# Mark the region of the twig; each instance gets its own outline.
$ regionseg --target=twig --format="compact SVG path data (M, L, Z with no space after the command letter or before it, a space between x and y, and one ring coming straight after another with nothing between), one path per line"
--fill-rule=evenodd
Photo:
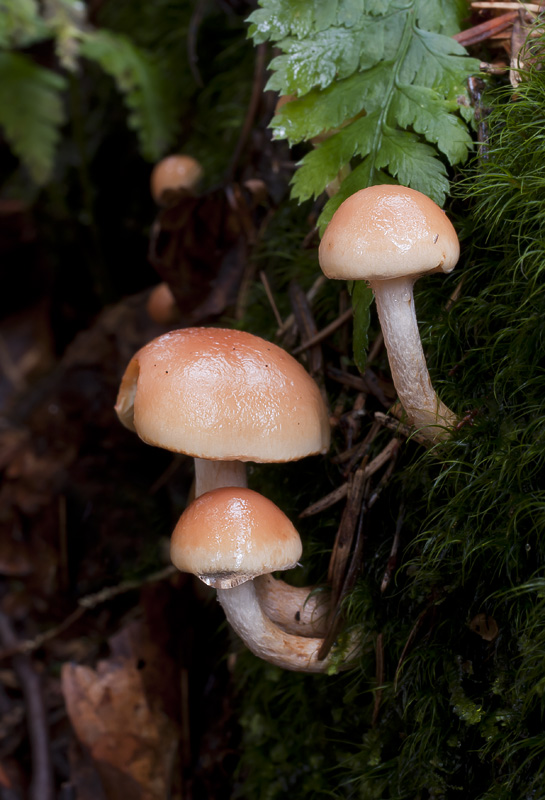
M232 180L236 170L237 165L245 146L253 125L258 106L262 96L265 71L266 53L266 46L263 44L259 44L256 49L255 65L252 89L250 100L244 122L227 172L227 179Z
M384 345L384 339L381 331L377 336L370 349L368 355L367 360L367 364L371 364L374 361Z
M198 31L205 15L206 0L197 0L195 7L190 19L188 31L187 48L188 59L190 71L198 87L202 88L204 85L198 66L197 41Z
M71 626L87 612L121 594L138 589L147 584L167 579L179 573L173 565L162 570L151 574L139 580L126 581L114 586L105 588L93 594L85 596L78 601L78 607L58 625L33 638L8 645L4 643L4 649L0 653L0 661L18 654L29 654L40 648L49 641L57 637Z
M336 488L330 493L306 508L299 516L301 518L312 516L330 507L348 495L350 484L347 482ZM399 445L397 439L392 439L380 453L368 464L360 469L365 479L372 477L392 456Z
M335 320L308 340L305 341L291 352L296 355L303 351L324 340L332 333L352 318L353 314L352 308L349 308Z
M316 280L306 294L307 299L310 305L311 304L321 288L327 280L322 273ZM293 314L290 314L284 322L278 329L276 332L276 337L281 337L287 333L289 329L295 324L295 318Z
M365 537L363 533L363 520L365 515L378 499L383 489L387 484L395 468L399 443L394 440L396 446L392 449L390 463L373 491L367 499L367 487L362 495L355 545L351 560L336 601L335 605L331 604L334 610L330 620L328 630L318 653L319 660L325 658L338 635L342 622L342 612L344 599L352 590L360 573L363 556L363 547ZM335 588L333 584L332 596Z
M357 524L356 541L352 560L349 571L341 587L338 597L337 602L332 606L333 612L329 620L328 629L316 657L321 660L327 657L330 650L338 635L342 621L342 602L344 598L353 586L356 573L356 570L352 568L355 562L360 565L363 553L363 520L365 512L365 506L362 504L360 508L360 512L356 520Z
M368 482L364 469L359 469L355 474L351 483L348 495L348 501L343 512L331 555L328 572L328 580L331 584L331 605L334 609L338 604L345 576L346 568L352 545L356 527L361 514L363 499L369 489Z
M309 340L315 338L317 331L316 325L307 296L302 289L296 282L292 281L289 286L288 292L293 313L300 335L303 340ZM318 344L314 344L309 348L308 357L308 367L310 374L314 377L323 370L323 362L322 351Z
M29 800L54 800L53 771L46 709L43 697L40 677L35 670L29 657L20 654L13 657L13 666L21 686L25 702L27 723L30 743L32 767L32 776L29 792ZM6 614L0 611L0 638L4 646L12 649L17 647L18 642L10 621Z
M518 2L497 2L493 0L478 0L470 4L472 8L490 10L494 9L503 10L514 10L539 13L544 10L542 5L531 3L526 3L521 0Z
M376 675L377 687L375 691L374 704L371 726L374 728L377 724L382 697L383 692L384 672L384 659L383 634L381 633L377 635L376 652Z
M268 279L264 271L260 271L259 275L264 288L272 310L278 325L281 328L283 324L282 318L277 307Z
M381 412L375 412L375 418L382 426L391 430L400 436L403 436L419 443L427 447L430 447L430 442L413 428L404 424L395 418ZM390 412L395 414L395 407L393 407Z
M465 46L478 43L487 39L493 34L510 26L519 13L511 11L503 15L491 19L456 34L452 38Z
M304 511L299 514L299 518L303 518L315 515L329 508L347 496L350 483L346 482L319 500L307 507Z
M402 527L404 518L404 509L402 506L397 517L396 527L391 549L386 568L380 587L380 592L383 593L389 585L394 570L397 564L397 555L398 553Z
M407 654L414 641L430 610L429 606L421 612L413 626L406 641L397 665L394 678L394 691L397 691L398 682L400 673Z

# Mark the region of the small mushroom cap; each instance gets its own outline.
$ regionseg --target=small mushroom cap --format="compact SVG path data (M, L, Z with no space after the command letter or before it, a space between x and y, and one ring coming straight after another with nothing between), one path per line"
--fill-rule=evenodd
M122 380L115 409L122 423L150 444L203 459L278 462L295 460L315 453L326 452L329 446L330 432L327 410L317 386L299 362L279 347L249 333L215 328L188 328L169 332L147 344L132 358Z
M172 292L169 286L166 282L160 282L150 292L146 306L147 313L151 320L159 324L167 326L175 322L180 316L176 301Z
M407 187L390 185L375 185L357 192L345 200L334 214L323 236L319 250L320 267L328 278L352 280L384 280L406 276L417 277L427 272L442 271L446 273L452 271L459 257L459 242L454 228L444 212L426 195Z
M288 518L274 503L256 492L245 488L228 487L216 489L205 493L192 502L180 517L171 539L171 560L180 571L193 573L206 583L217 588L231 588L265 573L293 568L297 563L302 553L302 544L298 533Z
M202 168L198 161L191 156L180 154L174 154L164 158L154 166L151 174L150 183L151 193L154 200L158 205L163 205L168 194L182 189L191 190L195 188L202 176Z

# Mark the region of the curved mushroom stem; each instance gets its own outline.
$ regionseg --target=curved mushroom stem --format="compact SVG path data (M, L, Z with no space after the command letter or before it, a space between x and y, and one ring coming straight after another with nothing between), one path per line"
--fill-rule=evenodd
M198 497L206 492L217 488L230 487L230 486L243 488L247 488L247 479L245 463L240 461L215 461L199 458L195 458L195 497Z
M275 579L271 574L265 574L254 579L254 585L259 603L263 611L272 622L287 633L310 638L324 638L327 628L327 622L330 608L329 595L321 591L313 592L314 587L294 587L281 580Z
M339 664L331 652L324 660L319 660L317 655L323 640L319 638L310 638L292 635L283 631L268 618L261 608L256 591L254 581L250 580L231 589L217 589L217 596L225 612L227 620L246 645L256 656L284 669L295 671L315 673L327 673L331 669L345 669L351 666L352 660L358 650L357 643L352 643L345 659Z
M414 278L401 277L396 279L370 281L370 286L374 290L378 314L388 355L393 381L400 401L407 414L412 425L419 429L420 433L433 442L444 440L450 436L451 429L458 421L457 416L439 400L432 386L423 351L415 313L413 292Z

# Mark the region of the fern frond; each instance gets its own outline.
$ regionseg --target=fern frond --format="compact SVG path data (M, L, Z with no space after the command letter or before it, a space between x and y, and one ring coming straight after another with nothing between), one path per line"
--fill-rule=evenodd
M460 3L414 1L402 4L392 0L347 0L318 5L308 0L288 3L283 0L261 0L261 7L250 16L250 33L258 43L269 39L283 52L271 61L272 74L267 88L296 98L283 106L272 123L276 138L287 138L293 145L329 130L333 135L303 158L293 181L293 196L300 201L319 195L342 167L358 158L356 169L335 197L328 202L318 222L322 230L342 200L356 190L381 181L384 176L424 192L441 205L449 189L445 163L455 164L465 160L473 142L459 108L467 96L465 85L468 76L480 68L461 46L443 32L456 30L462 11Z
M64 118L61 94L66 87L66 81L62 76L36 65L32 60L23 54L0 52L0 123L7 141L13 151L27 167L33 179L39 184L43 184L50 178L53 167L55 150L60 137L60 129Z
M98 30L85 35L80 48L80 55L98 63L104 71L114 79L118 90L122 93L129 112L128 124L137 134L143 156L151 161L157 160L171 143L174 137L176 128L176 114L174 106L170 101L171 95L167 79L148 55L123 35L104 30Z
M0 0L0 47L24 47L48 35L47 27L40 15L37 0Z

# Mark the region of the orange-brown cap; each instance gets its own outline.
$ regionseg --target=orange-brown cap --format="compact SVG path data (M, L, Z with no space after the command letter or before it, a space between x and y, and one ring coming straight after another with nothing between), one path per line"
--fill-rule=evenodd
M319 250L320 266L328 278L355 280L384 280L436 271L451 272L459 257L459 242L454 228L444 212L426 195L407 187L390 185L376 185L357 192L345 200L334 214L323 236Z
M159 324L167 326L172 324L179 319L180 314L172 291L166 282L161 282L151 289L146 305L146 309L150 319Z
M181 189L193 190L202 176L202 168L197 160L190 156L181 154L175 154L166 157L156 164L153 169L150 180L151 193L154 200L158 205L163 205L169 192L175 192Z
M173 331L157 338L137 352L129 364L122 380L117 400L116 411L122 423L150 444L203 459L278 462L294 460L328 450L330 434L327 410L317 386L299 362L279 347L249 333L215 328L188 328Z
M274 503L256 492L245 488L228 487L213 490L202 495L192 502L180 517L171 539L171 558L174 565L181 571L193 573L206 583L217 588L231 588L262 574L294 567L301 556L302 546L299 535L290 521Z

